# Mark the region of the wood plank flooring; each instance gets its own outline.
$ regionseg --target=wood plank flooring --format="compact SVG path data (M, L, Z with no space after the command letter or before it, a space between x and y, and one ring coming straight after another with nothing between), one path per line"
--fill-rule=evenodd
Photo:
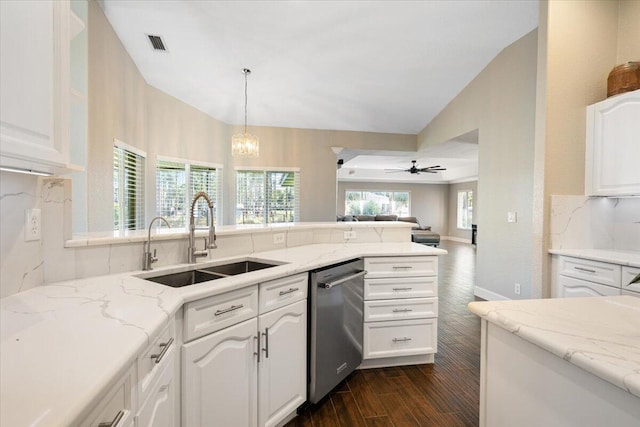
M473 291L475 280L475 248L471 245L449 241L442 241L441 248L448 250L449 254L439 258L439 307L438 350L434 364L363 370L356 371L318 404L311 407L288 423L286 427L356 427L455 426L478 426L479 413L480 343L480 319L466 310L467 303L474 300Z

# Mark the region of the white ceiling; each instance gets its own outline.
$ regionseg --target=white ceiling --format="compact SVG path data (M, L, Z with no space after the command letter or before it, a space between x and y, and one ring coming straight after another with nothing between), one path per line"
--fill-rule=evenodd
M249 79L249 125L417 134L504 48L537 26L538 2L521 0L482 1L234 1L103 0L102 5L109 20L142 74L149 84L227 123L242 124L244 83L241 68L250 68L253 72ZM167 53L153 52L146 34L161 35L168 49Z
M446 142L432 146L425 150L417 152L412 152L377 150L355 150L345 149L338 154L338 158L343 159L344 163L338 171L338 181L356 181L391 182L424 184L460 182L477 179L479 146L478 141L478 131L475 130ZM446 167L446 171L435 173L428 173L412 174L402 170L410 168L412 160L416 160L418 168L433 166L439 166Z

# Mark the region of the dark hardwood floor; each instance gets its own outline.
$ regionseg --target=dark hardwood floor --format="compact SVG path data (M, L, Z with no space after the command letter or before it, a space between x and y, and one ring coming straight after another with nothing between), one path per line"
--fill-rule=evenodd
M356 371L318 404L311 407L288 423L286 427L306 426L320 427L395 426L478 426L479 413L480 343L480 319L466 310L467 303L474 300L473 289L475 278L475 248L471 245L442 240L441 248L448 250L449 254L439 258L439 309L438 350L434 364L363 370Z

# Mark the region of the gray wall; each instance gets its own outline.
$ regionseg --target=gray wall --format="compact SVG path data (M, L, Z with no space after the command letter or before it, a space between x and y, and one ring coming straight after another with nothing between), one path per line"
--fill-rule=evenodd
M352 182L338 182L338 214L344 214L344 208L345 192L348 190L372 190L395 191L407 191L411 192L411 216L415 216L420 221L421 225L428 225L432 227L432 230L442 235L447 235L448 223L449 185L445 184L414 184L394 183Z
M448 220L448 236L461 238L471 240L471 231L459 229L457 227L457 193L460 191L473 191L473 215L472 224L479 224L479 200L480 200L477 189L477 181L471 181L469 182L452 184L447 187L449 187Z
M425 149L431 145L443 142L475 129L479 129L479 170L477 191L483 196L478 208L479 222L478 238L480 243L477 248L476 293L489 297L527 298L532 296L532 216L534 135L536 92L537 34L535 30L502 51L418 136L419 149ZM517 211L518 223L506 223L507 211ZM521 295L514 294L514 283L521 283Z

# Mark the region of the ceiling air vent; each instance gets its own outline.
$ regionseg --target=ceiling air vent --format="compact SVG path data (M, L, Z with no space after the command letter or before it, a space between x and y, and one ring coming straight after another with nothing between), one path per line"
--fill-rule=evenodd
M166 48L164 43L161 37L160 36L152 35L148 35L148 37L151 43L154 50L162 51L166 51Z

